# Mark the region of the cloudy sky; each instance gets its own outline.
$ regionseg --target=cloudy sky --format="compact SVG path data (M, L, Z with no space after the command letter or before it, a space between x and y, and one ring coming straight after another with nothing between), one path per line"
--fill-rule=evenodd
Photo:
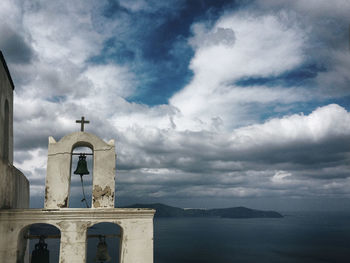
M32 207L42 207L46 170L48 135L58 139L80 128L74 121L84 115L90 122L86 129L106 140L115 139L117 155L117 201L119 206L137 202L160 202L183 207L224 207L242 205L254 208L287 210L292 209L350 209L350 2L346 0L245 1L221 0L134 0L80 0L74 1L2 0L0 10L0 47L6 59L15 84L15 165L23 171L31 182ZM77 178L73 177L72 199L81 195Z

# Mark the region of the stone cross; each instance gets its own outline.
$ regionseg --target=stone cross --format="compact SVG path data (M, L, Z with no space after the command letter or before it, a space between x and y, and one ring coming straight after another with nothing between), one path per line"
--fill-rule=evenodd
M84 124L87 123L85 124L91 123L89 121L85 121L84 115L83 117L82 115L81 120L76 120L76 123L80 123L81 125L81 130L83 133L84 129Z

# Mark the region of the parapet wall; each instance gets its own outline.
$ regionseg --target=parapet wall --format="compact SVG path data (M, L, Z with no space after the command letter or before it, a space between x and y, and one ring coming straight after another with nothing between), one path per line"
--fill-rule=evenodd
M26 243L25 234L31 224L42 223L53 225L60 230L60 263L86 263L87 235L88 228L98 223L106 222L117 224L121 229L119 263L153 263L153 218L155 209L123 208L91 209L77 208L66 208L62 209L18 209L0 210L0 263L22 263L24 258L26 247Z
M27 179L22 172L15 168L15 167L0 159L0 209L21 208L29 208L29 183Z

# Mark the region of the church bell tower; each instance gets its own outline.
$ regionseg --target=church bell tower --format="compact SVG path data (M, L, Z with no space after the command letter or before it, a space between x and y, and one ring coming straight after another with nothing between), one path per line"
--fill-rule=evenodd
M153 219L155 210L144 208L115 208L115 188L116 162L115 141L111 140L107 142L95 135L84 130L84 126L87 122L84 117L76 122L81 124L80 130L67 135L57 141L52 137L48 137L48 151L46 183L43 209L28 209L29 191L28 181L23 174L12 166L13 158L13 131L12 126L13 84L2 55L0 53L0 83L1 87L0 100L0 158L0 263L29 263L28 238L30 238L29 229L33 224L47 224L53 226L59 230L60 234L53 237L60 239L59 256L59 263L87 263L87 240L92 236L87 233L88 228L100 223L111 223L120 226L119 245L119 263L153 263ZM71 184L71 171L73 151L78 147L88 147L92 152L93 168L91 200L86 200L87 208L69 208L69 196ZM104 256L106 247L105 243L101 242L99 250ZM78 153L83 167L86 153ZM78 169L74 172L82 177L87 171ZM44 247L42 235L37 246L40 250L40 244ZM33 251L32 258L37 255Z

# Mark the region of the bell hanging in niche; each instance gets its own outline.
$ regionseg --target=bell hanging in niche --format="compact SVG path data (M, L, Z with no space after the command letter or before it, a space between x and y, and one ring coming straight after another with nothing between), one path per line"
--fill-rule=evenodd
M95 259L95 262L109 262L111 259L110 255L108 253L108 248L107 244L105 240L105 236L100 236L99 238L99 242L97 246L97 251Z
M36 245L35 243L35 248L32 252L31 263L49 263L49 251L47 248L47 244L45 243L44 236L40 236L39 242Z
M87 168L86 156L84 154L80 154L79 157L79 159L76 170L75 169L74 174L78 174L82 176L82 175L89 174L89 172Z

